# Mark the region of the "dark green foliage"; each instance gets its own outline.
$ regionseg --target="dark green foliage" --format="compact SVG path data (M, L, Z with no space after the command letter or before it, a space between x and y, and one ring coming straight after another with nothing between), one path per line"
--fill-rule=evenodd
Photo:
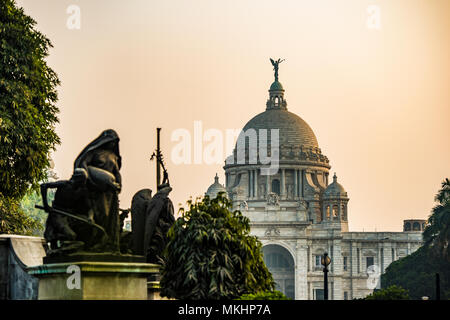
M273 291L269 291L259 292L255 294L245 294L235 300L290 300L292 299L286 297L282 292L275 290Z
M19 204L22 198L32 190L37 190L38 183L46 178L46 170L49 166L49 153L59 143L59 139L53 128L58 121L57 115L58 109L55 104L57 100L56 86L60 83L57 76L46 64L45 59L51 46L50 40L35 29L36 22L30 17L24 14L23 9L17 7L14 0L0 0L0 233L30 234L39 229L39 223L25 215Z
M21 199L31 187L37 187L39 182L45 178L45 170L49 165L48 153L54 149L59 140L54 128L58 120L57 115L58 109L55 104L57 97L56 87L59 83L57 76L53 70L47 66L45 59L52 42L34 28L36 22L30 17L24 14L23 9L17 7L13 0L0 0L0 7L0 174L0 194L9 199Z
M40 209L35 208L35 205L38 204L42 206L42 198L40 192L34 191L26 195L20 202L20 206L24 213L32 219L37 221L40 227L33 232L33 235L38 236L43 236L44 228L48 214L44 211ZM48 191L48 200L50 204L53 201L54 197L54 189Z
M202 299L235 299L245 294L254 294L261 291L274 291L274 282L272 276L265 265L262 256L262 246L255 236L250 235L249 219L243 216L240 211L230 212L231 202L220 193L215 199L210 200L207 196L201 201L195 203L188 201L189 210L182 213L182 217L177 220L169 232L169 242L165 252L166 263L162 269L161 290L161 295L172 298L197 300Z
M447 177L442 183L442 187L435 198L437 205L433 208L432 213L429 218L427 226L424 231L423 236L426 245L432 247L437 256L439 256L450 262L450 248L449 244L450 240L450 181Z
M409 296L408 291L398 286L393 285L385 289L377 290L371 294L367 296L364 300L409 300Z
M387 268L385 273L381 277L381 285L384 288L394 285L400 286L408 290L411 299L420 299L424 296L428 296L431 299L435 299L435 273L439 273L441 280L441 298L446 299L450 299L450 264L444 260L437 259L435 254L427 246L423 246L410 255L398 260L394 262Z
M440 273L441 287L441 299L450 299L450 257L449 253L450 231L450 183L449 179L445 179L442 184L442 187L435 199L438 203L433 209L426 228L423 235L425 243L422 247L412 254L394 262L387 268L385 273L381 277L381 283L384 288L394 285L398 285L408 290L410 295L411 299L420 299L424 296L428 296L433 300L436 296L435 291L436 286L435 281L436 273Z
M0 193L0 234L9 234L32 235L36 235L36 233L42 232L42 225L36 220L29 216L24 212L20 206L18 201L9 199L1 196Z

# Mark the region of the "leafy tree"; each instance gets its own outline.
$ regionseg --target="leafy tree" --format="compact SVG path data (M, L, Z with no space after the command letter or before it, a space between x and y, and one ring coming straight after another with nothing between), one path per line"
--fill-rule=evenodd
M5 233L9 234L34 235L38 232L42 232L42 226L38 220L34 219L25 213L20 206L18 202L4 197L0 197L0 234Z
M274 291L270 291L258 292L254 294L245 294L235 300L290 300L292 299L286 297L282 292L275 290Z
M409 300L409 296L408 291L398 286L393 285L385 289L377 290L371 294L367 296L364 300Z
M37 222L38 226L31 235L33 235L42 237L44 232L44 228L48 214L44 211L40 209L35 208L35 204L43 205L42 201L42 197L39 191L32 190L23 197L20 202L20 207L26 215ZM56 181L58 178L55 172L51 169L46 172L46 179L42 182L52 181ZM47 192L48 202L51 204L54 199L55 193L55 189L49 189Z
M438 203L433 209L423 234L424 241L424 245L412 254L396 261L389 265L385 273L381 277L381 283L384 288L394 285L400 286L408 290L411 299L420 299L425 295L434 300L436 296L435 279L436 272L440 274L441 286L441 298L446 299L450 299L450 261L449 249L448 245L450 240L450 183L449 179L445 179L442 183L442 187L435 198Z
M245 294L253 294L263 291L274 291L274 282L272 276L265 265L262 256L262 245L256 237L250 235L250 228L249 219L243 216L240 211L230 212L231 202L220 193L215 199L211 199L207 196L201 201L194 202L188 200L189 210L185 212L181 209L182 215L168 232L169 241L165 251L165 264L162 270L162 277L160 282L162 295L171 298L196 300L201 299L235 299Z
M32 192L26 195L20 202L20 207L27 216L34 220L38 223L38 228L36 228L32 234L36 236L43 236L44 228L48 214L44 211L40 209L35 208L36 204L42 205L42 198L40 192L36 191L32 191ZM52 188L48 193L48 200L50 204L53 201L55 192Z
M32 189L36 190L40 181L44 180L49 163L48 154L60 141L53 127L58 121L57 115L58 109L55 104L57 100L56 88L59 83L57 75L47 64L45 60L52 43L41 33L35 29L36 22L30 17L25 14L22 8L18 8L14 0L0 0L0 158L0 233L29 233L31 220L25 216L17 203Z
M447 177L442 183L441 189L436 196L435 200L438 204L433 208L431 216L429 217L427 226L425 229L423 234L425 245L432 247L436 254L440 257L450 262L450 248L449 244L450 240L450 181Z
M410 255L407 256L394 262L386 268L386 272L381 277L381 285L384 288L394 285L400 286L408 290L411 299L420 299L425 295L435 300L435 274L439 272L441 283L441 297L444 299L450 299L450 264L444 260L437 258L430 248L426 246L423 246Z

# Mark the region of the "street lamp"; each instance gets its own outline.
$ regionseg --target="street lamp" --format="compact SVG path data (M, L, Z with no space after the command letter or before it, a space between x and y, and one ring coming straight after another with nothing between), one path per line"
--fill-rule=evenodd
M436 273L436 300L440 300L440 277L439 273Z
M330 263L331 263L331 259L328 255L328 253L324 253L324 254L321 259L321 264L325 267L323 268L324 276L324 300L328 300L328 268L327 268Z

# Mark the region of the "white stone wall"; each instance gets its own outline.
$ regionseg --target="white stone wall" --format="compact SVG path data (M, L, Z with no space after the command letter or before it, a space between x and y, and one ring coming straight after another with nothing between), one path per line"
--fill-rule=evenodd
M254 211L246 214L253 218L251 232L259 238L264 245L273 244L281 246L289 251L295 261L295 298L299 300L314 299L314 289L323 289L323 272L322 267L316 268L315 263L315 256L328 252L333 261L329 268L329 299L338 300L344 300L344 292L347 292L347 299L362 298L373 292L373 288L368 282L369 275L367 271L367 257L373 257L373 263L379 267L380 272L385 269L392 261L392 252L394 252L394 261L417 250L421 244L422 238L420 233L416 232L343 232L329 225L321 224L312 224L306 221L294 221L290 218L283 217L283 212L279 211L274 214L270 214L270 219L265 220L260 217L267 217L266 212ZM344 270L344 257L347 257L347 270Z

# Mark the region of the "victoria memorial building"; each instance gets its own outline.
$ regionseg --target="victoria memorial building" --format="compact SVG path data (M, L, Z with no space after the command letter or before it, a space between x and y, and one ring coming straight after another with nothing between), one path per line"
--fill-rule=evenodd
M326 251L331 258L328 276L329 300L346 300L365 297L379 286L379 276L391 262L410 254L421 246L425 220L404 220L403 232L351 232L348 227L348 208L349 196L335 173L331 176L329 159L322 153L313 130L302 118L288 110L283 87L276 74L275 80L270 87L265 111L252 118L243 128L243 134L249 129L259 130L264 129L278 129L279 141L279 160L277 173L264 175L263 169L268 165L252 161L248 157L243 161L229 161L237 158L238 144L224 166L226 181L223 187L216 174L215 181L205 193L213 197L219 192L226 192L233 204L233 209L239 209L251 221L251 233L257 236L263 245L264 259L276 282L276 288L292 299L303 300L323 300L323 268L321 264L321 257ZM250 149L249 144L245 144L246 152Z

